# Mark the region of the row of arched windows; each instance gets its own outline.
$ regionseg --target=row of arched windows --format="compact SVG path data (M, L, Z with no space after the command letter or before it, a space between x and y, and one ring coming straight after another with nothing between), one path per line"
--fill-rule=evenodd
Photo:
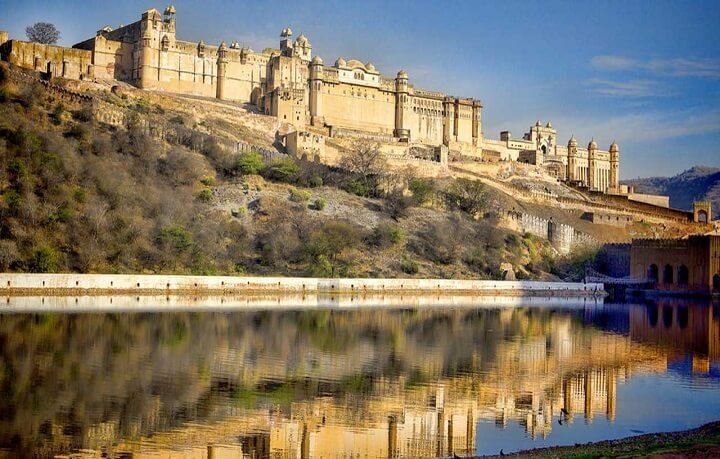
M688 285L689 281L689 269L684 265L677 266L677 271L672 265L667 264L660 270L656 264L651 264L648 269L647 274L647 278L654 283L672 284L683 285Z

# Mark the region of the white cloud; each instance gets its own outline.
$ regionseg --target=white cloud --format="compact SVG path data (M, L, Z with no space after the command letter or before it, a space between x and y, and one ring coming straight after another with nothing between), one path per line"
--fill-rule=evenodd
M622 82L602 79L593 78L587 82L592 87L592 91L599 94L604 95L622 97L654 97L672 95L672 93L662 89L656 81L648 80L631 80Z
M720 78L720 59L714 58L682 58L660 59L647 59L647 60L631 58L625 56L609 55L594 56L591 60L591 65L595 68L600 70L619 71L642 71L661 76L682 77L698 77L711 78L715 79Z

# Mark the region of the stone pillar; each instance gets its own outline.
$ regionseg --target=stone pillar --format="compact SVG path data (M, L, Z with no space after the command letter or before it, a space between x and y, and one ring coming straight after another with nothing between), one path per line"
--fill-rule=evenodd
M573 135L568 143L568 158L566 175L567 181L571 182L579 180L576 173L577 167L577 141Z
M619 192L619 172L620 154L619 147L617 143L613 142L613 143L610 147L610 161L609 182L609 186L615 193Z
M402 70L397 73L396 84L395 125L394 136L401 139L410 140L410 132L405 122L404 113L405 108L409 102L408 79L407 73L403 70Z
M443 119L443 145L449 145L454 131L455 116L454 113L455 108L453 99L449 97L445 97L443 101L444 118Z
M588 161L587 184L588 188L592 190L598 188L597 175L597 163L596 159L597 151L597 143L592 139L588 146Z
M227 57L227 48L224 41L222 42L218 50L217 69L216 96L217 99L224 100L226 97L226 87Z
M472 106L472 142L474 146L478 146L478 140L481 136L481 111L482 107L479 101L473 101Z
M322 59L317 55L312 61L310 71L310 95L309 99L310 121L311 125L315 126L325 124L322 122L323 116L322 91L323 85L323 64Z

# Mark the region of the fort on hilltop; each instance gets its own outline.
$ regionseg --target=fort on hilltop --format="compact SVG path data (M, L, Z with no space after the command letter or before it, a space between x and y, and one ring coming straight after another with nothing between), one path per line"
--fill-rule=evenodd
M7 33L0 31L0 57L15 65L70 79L113 79L129 83L139 88L210 97L255 105L264 113L292 125L287 141L289 153L317 160L323 160L327 137L369 137L386 143L411 144L435 149L437 161L447 161L448 152L484 161L514 161L538 165L557 178L593 191L612 194L627 194L628 190L619 184L620 148L614 141L607 150L601 150L593 138L584 149L574 137L562 146L551 123L535 123L522 138L513 138L509 131L501 132L499 140L485 138L482 128L482 105L480 101L413 87L407 72L401 70L393 77L383 76L373 64L340 57L330 67L318 56L313 57L311 42L301 33L295 39L291 28L282 29L279 49L268 48L258 52L234 42L217 46L180 40L176 35L176 10L171 4L162 13L155 9L146 10L138 21L115 29L105 27L97 31L96 36L67 48L8 39Z

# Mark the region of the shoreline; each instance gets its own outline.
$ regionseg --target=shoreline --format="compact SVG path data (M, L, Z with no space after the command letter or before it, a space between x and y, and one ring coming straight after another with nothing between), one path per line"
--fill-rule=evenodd
M537 448L511 453L506 453L501 457L512 458L560 458L569 457L596 458L629 457L671 457L675 459L685 458L720 457L720 421L708 423L696 428L680 431L663 432L644 434L619 439L564 446ZM500 458L500 455L474 456L472 459ZM666 454L670 456L656 456Z
M431 279L400 278L396 279L354 278L329 279L311 278L158 275L72 274L14 274L2 273L0 277L0 294L7 297L30 296L84 296L133 295L137 296L238 295L285 294L368 295L454 295L528 297L567 297L582 298L607 296L602 283L582 283L558 282Z

